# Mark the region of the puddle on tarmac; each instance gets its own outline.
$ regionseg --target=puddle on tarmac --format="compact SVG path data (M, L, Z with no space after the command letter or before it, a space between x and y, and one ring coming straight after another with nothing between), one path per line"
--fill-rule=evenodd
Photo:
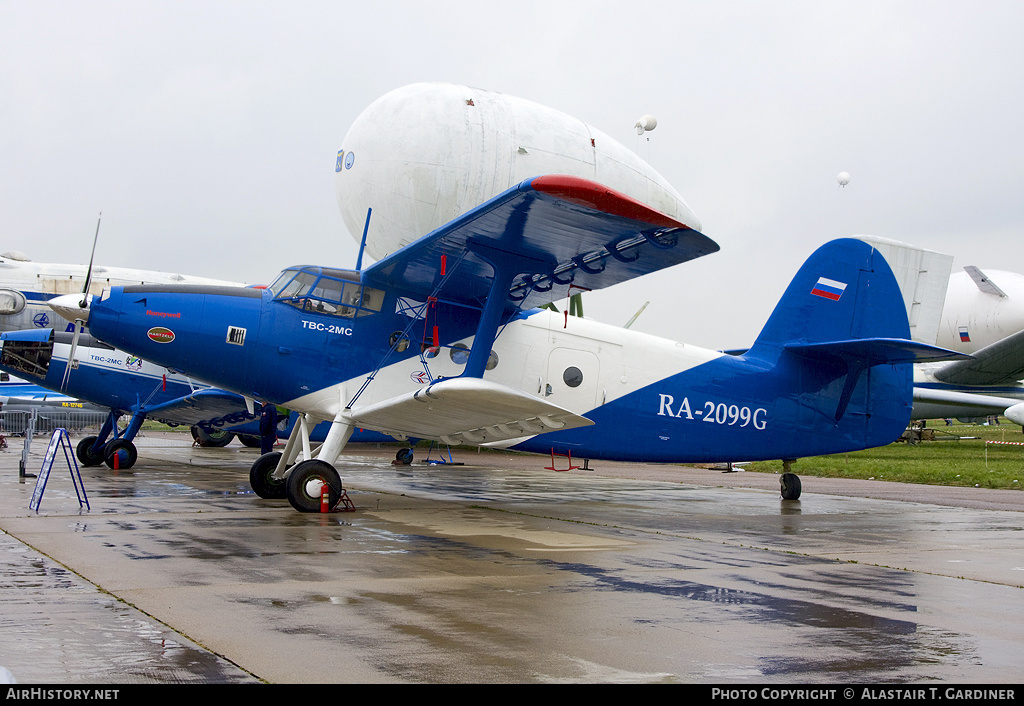
M112 684L145 683L257 683L257 679L209 651L203 649L133 608L98 590L83 579L4 533L0 533L0 602L4 606L0 618L0 663L18 683Z

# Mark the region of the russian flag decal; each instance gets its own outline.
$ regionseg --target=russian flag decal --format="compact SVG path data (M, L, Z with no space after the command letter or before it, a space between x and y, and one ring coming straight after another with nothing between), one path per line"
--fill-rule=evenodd
M811 292L813 295L823 297L834 301L838 301L842 295L847 285L843 283L823 277L820 277Z
M967 327L959 327L959 336L961 342L966 343L970 342L970 338L969 333Z

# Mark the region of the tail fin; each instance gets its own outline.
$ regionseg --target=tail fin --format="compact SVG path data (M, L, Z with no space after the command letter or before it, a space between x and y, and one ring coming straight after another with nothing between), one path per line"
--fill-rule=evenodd
M813 253L798 272L747 355L785 368L793 381L804 388L802 403L838 425L846 414L867 422L874 414L876 428L883 417L891 419L891 428L902 429L910 415L912 377L909 365L893 366L927 360L947 360L959 354L910 340L911 332L900 286L884 256L871 245L855 238L829 242Z
M795 343L810 344L871 338L910 339L909 324L900 289L890 267L880 252L866 242L854 239L840 239L825 244L811 255L797 273L749 352L748 356L775 359L785 346Z

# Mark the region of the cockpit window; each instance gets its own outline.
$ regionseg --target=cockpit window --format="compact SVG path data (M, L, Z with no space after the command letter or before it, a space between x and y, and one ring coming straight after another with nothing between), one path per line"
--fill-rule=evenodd
M276 300L312 313L349 318L361 317L380 311L384 297L384 291L362 286L357 272L316 267L303 267L285 270L270 287Z

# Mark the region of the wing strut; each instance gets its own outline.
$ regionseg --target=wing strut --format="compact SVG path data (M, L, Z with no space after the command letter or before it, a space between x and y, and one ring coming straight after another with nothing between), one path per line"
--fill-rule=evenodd
M541 253L511 252L497 243L470 240L466 248L491 266L493 275L488 294L465 369L461 377L482 378L508 301L508 293L515 278L522 274L539 274L552 272L556 263Z
M377 366L368 376L359 389L346 406L346 409L351 409L353 405L372 382L377 374L385 364L398 345L401 339L410 337L412 328L418 319L413 317L400 336L396 338ZM438 294L450 277L469 251L465 249L453 267L449 269L419 310L425 313L432 300L436 300Z

